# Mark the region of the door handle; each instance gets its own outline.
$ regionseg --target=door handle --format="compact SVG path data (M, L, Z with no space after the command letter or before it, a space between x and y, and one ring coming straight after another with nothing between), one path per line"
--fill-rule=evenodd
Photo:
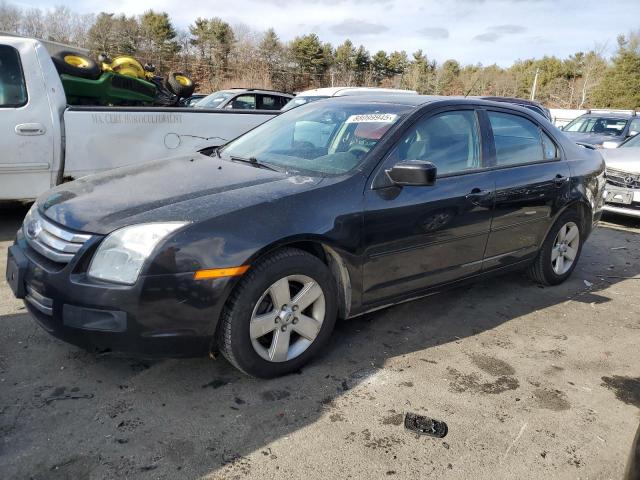
M561 186L565 184L565 183L569 181L569 177L567 177L561 174L557 174L554 179L554 184L555 182L556 186Z
M46 133L46 129L43 124L37 123L26 123L22 124L15 125L15 130L16 134L24 136L32 136L43 135Z
M468 194L467 194L465 198L470 200L474 200L476 201L485 199L491 196L493 191L489 190L484 190L479 188L475 188Z

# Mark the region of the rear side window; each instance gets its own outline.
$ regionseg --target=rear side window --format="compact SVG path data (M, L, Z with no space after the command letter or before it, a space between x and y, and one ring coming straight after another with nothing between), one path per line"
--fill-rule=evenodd
M27 102L27 94L25 82L18 51L13 47L5 45L0 45L0 108L14 108L24 106Z
M496 151L496 162L498 166L515 165L554 159L558 157L557 147L551 138L544 134L536 124L520 116L496 112L487 112L492 129Z
M260 95L260 104L258 107L259 109L272 110L279 110L281 107L279 100L279 97L268 95Z

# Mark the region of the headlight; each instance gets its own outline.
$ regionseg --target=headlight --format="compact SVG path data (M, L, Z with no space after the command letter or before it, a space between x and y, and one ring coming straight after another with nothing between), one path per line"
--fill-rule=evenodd
M89 277L107 281L131 285L135 283L145 261L159 242L172 232L186 224L185 222L173 222L171 223L152 223L135 225L122 228L111 233L100 245L91 262L88 273Z

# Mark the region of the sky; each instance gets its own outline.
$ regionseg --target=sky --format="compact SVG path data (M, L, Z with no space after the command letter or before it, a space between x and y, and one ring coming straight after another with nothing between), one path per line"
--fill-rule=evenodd
M168 12L177 28L185 29L198 17L219 17L233 25L241 23L261 31L273 26L282 40L288 41L299 35L314 32L324 41L337 45L347 38L357 45L362 44L373 54L378 50L405 50L409 54L421 48L428 57L440 62L453 58L465 64L472 63L511 65L515 60L550 55L565 57L575 52L604 47L607 54L615 52L617 36L640 28L640 0L308 0L304 1L288 0L135 0L66 0L64 4L80 13L95 13L103 11L136 15L150 9ZM60 4L60 0L27 0L10 2L24 8L34 7L47 8Z

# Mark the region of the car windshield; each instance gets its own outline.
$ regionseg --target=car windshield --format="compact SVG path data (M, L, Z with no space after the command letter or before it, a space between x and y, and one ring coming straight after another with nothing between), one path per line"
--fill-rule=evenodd
M640 134L638 134L633 137L621 145L620 144L620 148L640 148Z
M318 100L330 98L326 96L297 96L290 100L281 110L284 111L292 109L305 104L313 102Z
M626 119L602 117L579 117L570 122L564 129L565 132L591 133L614 136L620 136L622 133L627 123Z
M290 172L325 176L342 174L354 169L360 164L365 156L400 118L409 111L411 107L393 104L361 103L352 103L328 101L313 103L284 113L252 130L219 150L221 158L230 160L239 159L258 162L272 167Z
M201 99L194 104L194 107L201 108L218 108L223 102L231 97L235 93L230 91L217 91Z

